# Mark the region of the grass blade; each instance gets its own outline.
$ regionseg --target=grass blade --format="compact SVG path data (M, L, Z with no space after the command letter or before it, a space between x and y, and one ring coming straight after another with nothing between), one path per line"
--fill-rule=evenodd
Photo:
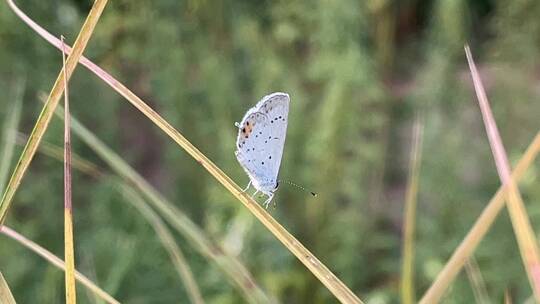
M64 79L64 100L65 104L64 121L64 248L66 265L65 278L66 302L68 304L76 304L76 292L74 271L75 271L73 231L73 217L72 194L71 154L71 148L69 98L66 70L65 54L62 52ZM64 38L62 35L62 45L64 48Z
M503 186L501 186L493 197L489 202L463 240L456 249L435 280L423 296L419 303L426 304L438 302L446 289L454 279L465 263L472 254L489 229L504 206L505 202ZM518 163L512 175L512 179L518 181L523 177L526 171L533 163L540 150L540 131L535 137Z
M401 291L401 302L405 304L411 304L415 302L414 287L414 234L416 218L416 211L418 187L420 171L420 167L422 154L423 128L423 119L418 116L415 121L413 139L413 144L410 161L410 169L405 204L403 241L402 264Z
M0 271L0 303L5 304L16 304L16 302L2 273Z
M360 299L319 260L255 201L237 185L234 181L194 146L179 132L141 99L108 73L85 58L81 58L81 63L88 68L125 98L181 147L203 167L249 210L270 232L314 274L335 297L344 303L361 303ZM46 31L17 9L10 2L10 7L27 23L48 41L61 50L60 44L57 38L49 34L45 34Z
M492 303L488 295L486 286L479 267L477 262L473 254L468 260L465 265L466 272L476 300L476 303L481 304L487 304Z
M190 241L201 254L217 264L224 274L236 285L248 302L253 303L270 302L269 298L263 291L243 264L234 257L227 254L220 246L209 239L205 234L203 230L194 223L179 209L171 202L164 197L118 155L97 138L90 130L85 127L74 117L72 117L72 124L73 132L78 136L121 177L138 189L157 210L176 230ZM57 115L62 116L62 111L57 111Z
M161 219L136 192L128 183L119 181L118 184L118 190L122 190L122 193L129 198L128 202L135 206L152 226L159 237L162 243L169 253L178 273L185 284L191 299L193 303L204 303L202 296L185 259L173 236ZM38 151L59 161L63 161L62 149L58 147L43 141ZM84 173L93 177L100 176L104 176L94 164L84 159L79 157L78 161L82 163L78 166L72 166ZM41 149L47 147L49 149ZM49 152L54 151L54 153Z
M478 72L471 54L470 48L465 45L465 50L475 88L492 151L501 182L506 191L505 195L512 223L517 240L524 265L527 272L530 283L537 301L540 302L540 256L537 242L518 188L510 174L510 165L503 145L484 89Z
M69 56L66 63L66 72L64 75L63 68L60 72L55 82L45 105L42 110L30 135L29 141L25 146L7 186L1 201L0 202L0 225L4 222L11 203L20 183L34 156L38 146L47 128L64 88L64 76L66 74L68 79L71 76L89 40L103 10L108 0L96 0L93 5L81 30L74 44L73 51Z
M97 179L103 175L100 168L96 165L83 158L75 153L71 152L72 162L72 167L92 177ZM43 140L37 150L45 155L60 161L63 162L64 157L64 153L63 148L50 143ZM28 137L22 133L18 133L17 140L17 144L21 145L25 144Z
M24 246L45 259L50 263L58 268L63 271L65 271L65 265L64 261L59 258L49 251L18 233L12 229L6 226L0 226L0 232ZM101 289L84 275L77 271L75 271L75 276L78 282L86 287L99 297L108 303L113 304L120 304L120 302L115 299L110 295Z
M504 304L512 304L511 295L510 297L510 292L507 290L505 290L504 299Z
M151 224L162 243L168 252L175 267L181 279L184 283L186 289L192 303L197 304L205 303L189 266L175 240L173 236L159 216L155 213L139 195L136 191L125 183L119 183L119 187L125 196L127 201L133 205L146 219Z
M2 146L2 150L0 162L0 193L3 193L9 174L10 167L16 143L15 140L16 136L21 114L23 96L25 88L25 80L23 80L18 82L14 99L14 101L10 109L7 113L3 127Z

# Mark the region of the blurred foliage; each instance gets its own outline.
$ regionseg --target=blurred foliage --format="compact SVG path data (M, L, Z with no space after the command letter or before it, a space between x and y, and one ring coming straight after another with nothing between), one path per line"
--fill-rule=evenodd
M426 118L423 159L420 181L416 248L417 296L424 292L500 184L463 56L463 44L469 41L477 58L510 160L517 160L540 127L540 2L531 0L501 1L432 0L428 1L351 0L285 1L145 1L111 0L87 48L86 56L105 68L151 105L242 186L249 181L234 158L235 123L263 94L283 90L291 95L288 136L280 176L321 193L318 199L284 186L279 189L273 215L367 303L397 303L402 217L414 112L423 111ZM283 303L330 303L336 300L280 243L192 159L129 104L84 68L78 67L70 83L71 111L207 232L243 262L266 291ZM134 209L127 206L108 178L96 180L74 171L74 207L77 268L125 303L156 303L187 302L187 296L152 228ZM50 90L61 65L61 55L20 21L2 1L0 5L0 118L4 120L20 80L26 79L21 132L29 133L41 107L37 94ZM40 155L33 161L8 218L8 224L62 257L62 164ZM501 303L505 289L519 303L531 294L507 213L503 212L475 254L490 297ZM0 265L19 303L59 303L63 297L63 275L16 243L1 237ZM21 0L17 2L34 20L72 43L92 1L58 0L53 1ZM191 249L186 241L177 237L208 303L237 303L243 299L216 267ZM521 188L534 227L540 227L538 167L532 168ZM448 292L444 303L472 303L475 298L465 275L461 274ZM55 119L47 132L46 141L62 144L62 123ZM72 149L101 166L106 165L75 137ZM96 303L95 299L78 287L80 303Z

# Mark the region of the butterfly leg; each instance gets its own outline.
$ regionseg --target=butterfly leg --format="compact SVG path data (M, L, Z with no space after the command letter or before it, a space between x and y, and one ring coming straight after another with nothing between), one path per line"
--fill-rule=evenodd
M270 194L269 193L268 198L263 204L264 205L267 210L269 206L269 205L273 198L273 194Z
M251 198L255 198L255 196L259 191L260 190L256 190L255 193L252 194Z
M246 192L249 188L251 186L251 182L250 180L246 188L245 189L244 188L242 192Z

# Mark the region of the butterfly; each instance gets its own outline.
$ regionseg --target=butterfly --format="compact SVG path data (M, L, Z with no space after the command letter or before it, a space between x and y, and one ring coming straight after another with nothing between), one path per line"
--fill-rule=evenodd
M252 184L256 191L252 197L261 192L269 197L263 204L267 209L279 185L278 179L277 179L282 158L287 129L289 105L290 99L288 94L277 92L265 96L252 108L248 110L240 123L234 123L238 128L238 132L235 155L240 164L251 180L243 191L247 191Z

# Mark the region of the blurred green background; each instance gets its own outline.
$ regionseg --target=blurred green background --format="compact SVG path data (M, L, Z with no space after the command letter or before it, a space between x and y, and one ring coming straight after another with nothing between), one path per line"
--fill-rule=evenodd
M399 303L399 289L403 211L415 112L424 113L425 129L418 201L415 273L417 298L423 294L500 184L466 65L463 44L470 43L484 80L505 147L514 165L540 128L540 2L531 0L503 1L415 0L189 1L167 0L153 1L114 0L109 3L84 54L120 80L154 108L242 187L249 181L234 157L236 127L246 110L271 91L285 91L291 95L288 133L280 176L321 193L316 199L285 185L279 188L272 214L366 303ZM78 67L70 83L71 112L189 217L210 238L240 260L267 294L284 303L333 303L337 301L320 282L237 201L197 163L131 105L84 67ZM151 226L117 189L109 174L94 179L74 170L74 215L77 268L122 302L130 303L188 303L186 291ZM2 1L0 5L0 124L4 122L19 90L23 90L23 116L18 130L28 135L42 106L38 95L50 90L61 66L61 53L31 31ZM63 168L60 162L38 153L24 179L9 214L7 224L62 257L63 253ZM500 303L506 290L518 304L532 295L507 213L505 209L475 253L491 301ZM0 267L20 303L60 303L64 301L64 274L17 243L1 235ZM38 23L72 44L93 1L55 0L21 0L16 2ZM175 234L207 303L236 303L245 301L230 279L180 235ZM540 233L540 188L537 161L519 186L534 228ZM469 280L463 270L444 298L444 303L471 303L475 301ZM98 165L105 174L113 171L77 137L73 135L73 151ZM64 124L55 117L46 134L45 141L62 146ZM79 303L99 303L79 284ZM13 163L22 149L18 146Z

